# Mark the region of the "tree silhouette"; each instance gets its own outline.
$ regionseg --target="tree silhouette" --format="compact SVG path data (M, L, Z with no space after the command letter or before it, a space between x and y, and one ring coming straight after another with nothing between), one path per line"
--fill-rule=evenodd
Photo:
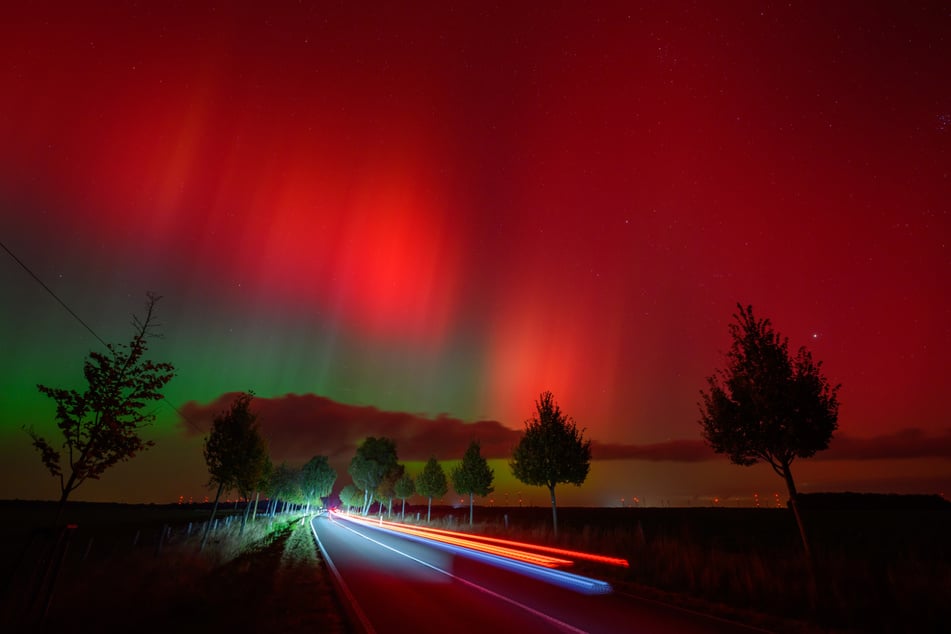
M726 367L707 378L709 391L701 391L700 422L704 439L718 453L726 454L734 464L749 466L761 461L767 463L786 482L790 504L797 522L807 558L812 563L812 556L800 511L791 466L795 458L808 458L827 447L837 426L838 403L837 398L838 385L832 386L821 373L821 362L814 362L805 347L800 347L794 359L788 353L788 339L776 333L768 319L756 320L751 306L737 305L739 313L734 315L735 322L729 326L732 343L726 359Z
M358 448L348 468L354 484L363 490L365 496L362 514L367 514L375 492L386 474L395 467L398 461L395 444L393 440L386 438L367 437Z
M160 297L148 293L144 318L133 317L134 334L129 344L108 344L106 353L91 352L84 364L84 374L87 386L84 392L38 385L38 390L55 401L57 426L64 437L60 447L66 451L66 465L62 464L61 452L32 428L26 429L47 470L59 480L61 494L56 519L59 524L69 495L88 479L98 480L106 470L119 462L131 459L138 453L154 445L154 441L141 439L140 431L155 419L154 413L142 411L149 402L162 399L161 389L174 377L174 367L169 363L156 363L145 358L149 337L156 336L155 307Z
M536 413L531 420L525 421L525 432L514 449L510 465L513 475L523 483L534 486L545 486L549 489L552 508L553 530L557 535L558 527L555 488L558 483L568 483L581 486L589 473L591 454L591 441L583 439L583 430L579 430L573 420L562 413L551 392L546 390L536 402Z
M330 494L337 477L337 473L330 464L326 456L315 456L302 467L300 474L300 484L308 508L313 504L319 507L323 505L322 499Z
M267 459L267 445L260 433L257 422L257 415L249 411L253 394L249 392L238 396L227 411L215 416L211 431L204 444L204 455L210 476L209 485L218 485L213 509L200 546L203 550L216 513L221 493L226 490L237 489L238 493L247 499L261 480Z
M429 522L431 517L431 505L433 497L440 497L444 495L448 492L448 485L445 473L443 469L435 457L430 457L416 481L416 490L419 494L428 498L427 517L427 522Z
M405 470L397 481L394 488L395 495L402 500L401 519L405 519L405 501L415 493L416 486L413 478Z
M494 472L488 465L486 459L481 455L479 442L472 440L465 453L461 464L452 471L451 477L455 491L469 496L470 524L473 525L473 515L474 495L486 496L494 490L492 486Z

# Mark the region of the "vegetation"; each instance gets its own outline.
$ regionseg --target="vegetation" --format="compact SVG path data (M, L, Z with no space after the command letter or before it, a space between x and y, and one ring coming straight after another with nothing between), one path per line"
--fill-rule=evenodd
M361 513L366 516L373 500L373 496L386 474L397 467L398 461L395 444L393 440L386 438L367 437L358 448L348 468L350 474L355 485L364 491L364 502Z
M304 501L309 512L311 505L319 508L323 506L322 498L330 495L337 476L336 472L330 465L326 456L314 456L300 469L300 487L303 492Z
M282 463L271 474L270 488L273 499L270 513L272 518L277 511L278 501L283 500L286 506L287 502L295 503L301 503L304 497L301 487L301 483L300 470L286 464Z
M405 513L406 499L412 496L416 490L416 486L412 477L404 470L403 474L397 481L394 487L395 496L402 500L401 519L405 519Z
M267 446L259 430L256 415L249 410L253 395L249 392L238 396L228 411L221 413L215 417L211 431L204 444L204 454L210 477L209 486L217 485L215 500L208 526L214 520L221 494L225 490L236 489L247 500L261 481L267 461ZM208 535L207 529L200 547L204 548Z
M428 499L427 506L427 522L431 517L432 501L433 497L439 498L448 492L448 485L445 473L441 466L435 457L430 457L416 481L416 492Z
M552 393L545 391L536 402L536 413L531 420L525 421L525 432L514 449L510 465L513 475L523 483L534 486L546 486L550 494L553 529L557 535L558 521L555 488L558 483L568 483L580 486L586 479L590 468L591 452L591 441L583 439L583 430L578 429L573 419L564 415L555 401Z
M392 501L396 495L396 484L401 479L405 472L405 467L401 464L396 464L385 473L376 491L375 496L381 505L380 512L382 516L382 504L387 503L387 514L392 516Z
M493 491L492 483L494 478L494 472L488 465L486 459L481 455L480 444L476 441L471 441L464 455L461 464L452 471L451 477L455 491L461 494L469 496L469 524L473 524L473 503L474 495L486 496Z
M45 466L51 475L59 479L60 497L56 523L60 521L68 496L88 479L99 479L106 470L119 462L131 459L154 444L152 440L145 441L140 435L141 430L155 419L154 413L142 411L150 402L162 399L161 389L174 377L174 367L168 363L157 363L144 358L150 337L155 336L156 323L155 306L160 298L150 293L147 298L144 318L133 317L134 336L129 344L107 344L107 353L91 352L83 367L87 386L84 392L38 385L38 390L55 401L57 425L64 438L60 446L66 453L66 465L62 464L61 452L32 428L27 431Z
M365 497L364 491L362 491L353 484L348 484L340 492L339 497L342 505L346 506L348 513L355 507L361 508Z
M791 466L795 458L808 458L827 447L837 426L838 404L837 397L838 385L832 386L821 372L821 362L815 363L805 347L800 347L794 359L788 353L788 339L776 333L768 319L755 319L751 306L738 305L739 312L729 328L732 341L725 368L707 378L708 392L701 392L701 424L705 440L718 453L726 454L734 464L746 466L765 461L785 481L807 559L812 562L812 555L800 511Z
M208 518L207 510L196 505L130 505L71 502L68 509L70 522L78 525L69 536L71 543L63 558L44 624L38 610L29 608L38 580L34 572L41 563L47 536L34 531L46 523L51 503L0 502L0 514L14 521L0 526L0 620L7 632L56 632L73 630L114 632L134 630L141 633L228 631L326 632L331 634L350 631L333 592L331 580L319 557L309 526L296 514L281 514L272 521L259 521L240 532L240 511L222 513L205 549L199 552L200 522Z

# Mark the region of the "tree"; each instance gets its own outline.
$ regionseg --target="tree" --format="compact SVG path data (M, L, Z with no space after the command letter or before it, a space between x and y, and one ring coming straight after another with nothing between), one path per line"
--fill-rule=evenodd
M363 490L365 497L362 512L363 516L368 513L372 498L383 478L397 464L398 460L394 441L387 438L367 437L358 448L348 468L354 484Z
M430 457L416 482L416 489L419 494L428 498L427 517L427 522L430 522L431 512L431 505L433 497L439 498L448 492L448 485L445 473L441 466L435 457Z
M473 525L473 503L474 495L486 496L494 490L492 486L494 472L489 467L485 458L481 455L479 442L471 441L459 466L453 469L451 477L455 491L469 496L470 518L470 525Z
M788 353L788 339L777 334L768 319L755 319L751 306L738 305L739 311L729 329L733 344L726 356L726 367L707 378L708 391L701 391L700 422L704 439L717 453L726 454L734 464L749 466L761 461L767 463L786 483L790 504L797 522L807 559L812 563L812 556L799 508L791 466L795 458L807 458L827 448L837 426L839 385L831 385L821 372L821 362L814 362L806 347L800 347L794 359Z
M249 392L238 396L227 411L215 416L211 431L204 444L204 454L210 477L209 486L217 485L217 491L210 519L200 546L204 547L215 516L222 491L236 489L241 496L248 498L261 479L267 459L267 446L258 428L257 415L249 411L253 394Z
M555 488L558 483L565 483L580 486L585 481L589 471L591 455L591 441L583 438L583 429L579 430L573 419L563 414L550 391L542 392L536 403L536 413L531 420L525 421L525 432L514 449L510 465L513 475L520 481L531 486L545 486L549 489L551 502L554 534L558 530Z
M401 464L396 464L384 475L376 491L378 498L381 503L386 502L388 506L387 514L391 516L392 514L391 510L393 497L396 497L396 485L405 472L405 467Z
M275 499L275 503L272 509L272 518L276 511L277 507L276 500L284 500L286 510L287 503L299 499L303 497L300 485L300 471L283 463L274 470L271 479L271 492Z
M412 477L405 470L395 485L395 495L402 500L401 519L405 519L405 501L415 493L415 483Z
M144 319L133 316L133 336L129 344L107 344L105 353L91 352L84 364L84 374L87 385L84 392L37 385L38 390L55 401L57 426L63 435L62 449L66 449L66 465L61 464L61 452L31 428L27 430L33 445L40 452L42 462L52 476L58 478L61 492L56 522L60 521L68 496L88 479L98 480L106 470L119 462L125 461L154 445L154 441L141 439L140 432L154 421L155 413L143 411L148 402L162 400L161 389L174 377L174 367L169 363L157 363L144 358L148 348L148 341L158 326L154 309L160 297L148 293Z
M348 514L352 508L363 504L364 498L364 492L362 491L353 484L347 484L342 490L340 494L340 502L347 507Z
M300 481L305 500L308 507L312 504L319 507L323 505L321 498L329 496L337 477L337 473L330 465L327 456L314 456L301 469Z

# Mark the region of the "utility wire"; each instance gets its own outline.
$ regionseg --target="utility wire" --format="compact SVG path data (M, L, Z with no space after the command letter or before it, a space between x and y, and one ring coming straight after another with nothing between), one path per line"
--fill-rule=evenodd
M74 318L96 339L108 350L110 346L51 289L48 285L19 258L0 240L0 245L23 270L28 274L44 289ZM184 420L196 431L200 431L197 425L189 419L173 404L163 395L162 399L167 404Z
M0 246L39 284L94 337L107 348L109 347L107 343L84 321L61 299L23 262L0 240Z

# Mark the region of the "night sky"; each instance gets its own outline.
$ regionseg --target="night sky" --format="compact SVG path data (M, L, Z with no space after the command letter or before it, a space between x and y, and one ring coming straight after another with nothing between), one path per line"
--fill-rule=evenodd
M163 336L150 353L178 370L147 434L158 446L77 490L76 499L164 502L208 494L200 439L236 392L251 389L275 460L301 463L314 454L329 454L342 474L356 444L367 435L390 435L413 472L427 457L460 458L470 438L480 439L497 472L495 502L547 503L546 492L515 483L505 462L540 392L547 389L596 443L589 483L557 490L565 504L706 504L714 495L732 506L785 491L769 467L740 468L702 446L697 403L706 376L722 365L735 303L751 304L797 347L806 344L840 390L840 429L828 452L793 466L801 491L847 490L940 493L951 491L951 422L945 396L951 377L951 15L946 3L794 2L441 3L384 6L320 3L38 2L6 6L0 38L0 240L105 341L126 342L148 291L158 293ZM0 498L55 498L59 492L20 427L53 434L54 405L35 385L80 386L83 357L102 345L5 252L0 252L2 366L0 370Z

